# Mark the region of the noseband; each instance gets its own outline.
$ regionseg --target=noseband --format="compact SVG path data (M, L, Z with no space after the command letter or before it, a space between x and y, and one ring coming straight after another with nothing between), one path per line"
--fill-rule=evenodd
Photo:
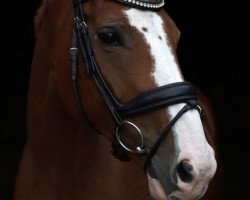
M126 156L124 150L135 153L139 153L145 156L146 158L144 166L145 172L151 164L151 161L161 143L177 120L187 111L193 109L201 109L197 106L196 91L193 85L188 82L178 82L159 87L146 91L139 96L136 97L125 104L120 103L113 94L102 75L96 62L94 54L92 50L87 30L87 24L86 24L82 9L82 0L73 0L74 9L75 9L74 25L72 41L72 48L70 48L72 68L72 78L74 95L77 103L82 111L77 86L77 69L78 47L79 45L83 59L86 61L86 72L94 81L98 90L100 93L116 124L115 133L113 144L114 149L113 154L119 158L122 154ZM142 113L152 111L161 108L176 104L185 102L185 105L172 120L160 135L156 142L150 150L146 150L144 145L143 136L139 128L133 123L125 120ZM129 126L136 130L141 140L140 144L135 149L131 149L124 144L121 139L122 129L125 126ZM164 0L146 0L142 1L128 0L117 0L117 1L128 4L128 5L142 9L154 10L159 9L164 6Z

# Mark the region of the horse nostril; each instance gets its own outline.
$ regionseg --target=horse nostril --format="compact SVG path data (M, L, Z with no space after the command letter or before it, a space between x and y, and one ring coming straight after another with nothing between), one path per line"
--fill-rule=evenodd
M177 167L177 173L179 176L181 180L182 181L186 183L189 183L193 181L193 174L192 176L193 167L188 161L184 160L185 161L181 161Z

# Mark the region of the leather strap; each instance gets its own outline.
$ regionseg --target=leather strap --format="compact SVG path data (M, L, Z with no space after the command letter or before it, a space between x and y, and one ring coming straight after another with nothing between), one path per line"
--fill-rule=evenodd
M81 6L82 1L81 0L77 0L74 4L75 8L75 16L74 20L75 26L75 30L77 34L77 39L80 46L81 52L82 52L83 60L85 60L86 66L86 71L88 75L91 75L104 101L112 115L114 120L117 124L121 124L122 120L123 121L121 117L117 111L117 107L121 105L119 103L116 99L110 90L102 76L96 63L95 57L93 52L91 46L88 35L87 28Z
M139 114L143 112L154 110L164 107L179 103L188 103L192 101L196 101L196 91L194 87L191 83L187 82L177 82L153 89L145 92L139 96L135 98L121 107L119 110L120 113L123 118L134 116Z

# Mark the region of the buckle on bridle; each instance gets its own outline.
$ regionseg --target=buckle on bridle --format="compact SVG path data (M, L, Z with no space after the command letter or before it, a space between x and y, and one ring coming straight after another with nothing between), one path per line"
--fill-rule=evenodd
M143 154L147 151L144 148L144 141L142 133L140 129L133 123L129 121L124 121L120 124L122 125L117 126L115 130L115 135L118 142L123 148L129 152L134 153ZM135 129L140 138L140 140L141 140L139 145L133 149L132 149L122 142L121 137L121 128L126 125L128 125Z
M86 33L86 31L88 27L86 23L85 22L85 21L79 19L79 17L75 17L74 19L75 27L76 27L78 31L82 31L82 32Z
M196 108L200 115L201 119L203 119L204 115L204 111L202 109L199 105L196 105Z
M70 48L70 55L73 56L77 56L78 50L79 49L75 47L71 47L73 48Z

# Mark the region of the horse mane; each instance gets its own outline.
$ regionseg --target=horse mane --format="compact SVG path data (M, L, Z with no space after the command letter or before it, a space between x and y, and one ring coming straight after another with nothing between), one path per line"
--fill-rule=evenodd
M44 17L45 17L48 12L53 6L55 3L61 1L59 0L42 0L42 2L40 6L37 11L36 15L34 19L35 29L35 33L37 36L37 32L38 33L41 26L43 22Z

